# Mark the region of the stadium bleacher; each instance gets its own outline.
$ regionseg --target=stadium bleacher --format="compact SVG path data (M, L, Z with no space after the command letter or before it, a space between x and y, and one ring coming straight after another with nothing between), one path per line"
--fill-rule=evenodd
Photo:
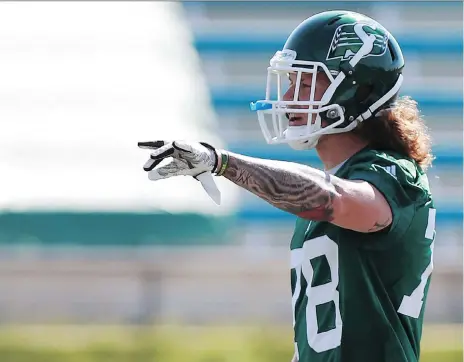
M255 114L249 111L249 102L264 98L266 71L270 57L284 45L286 37L297 24L313 14L325 10L341 8L361 12L378 20L394 34L404 51L406 62L404 87L401 94L412 96L418 103L433 136L435 161L429 175L432 190L436 196L438 228L446 227L447 240L442 242L457 245L462 243L462 115L463 111L462 72L462 4L450 2L346 2L265 2L204 2L184 2L185 13L194 35L193 42L200 56L204 72L210 88L212 102L219 119L218 131L228 144L230 150L253 156L301 162L320 166L314 151L296 152L287 147L265 145ZM243 191L243 200L238 215L241 221L251 226L262 225L272 229L272 224L292 223L294 219ZM449 238L449 229L454 237Z

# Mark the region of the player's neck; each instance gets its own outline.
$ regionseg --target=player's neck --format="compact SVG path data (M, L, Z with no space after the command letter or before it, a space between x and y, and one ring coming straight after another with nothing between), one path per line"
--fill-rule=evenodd
M321 137L316 148L316 150L320 158L324 165L325 170L331 169L337 166L365 147L368 143L357 136L350 133L343 133L339 134L334 134Z

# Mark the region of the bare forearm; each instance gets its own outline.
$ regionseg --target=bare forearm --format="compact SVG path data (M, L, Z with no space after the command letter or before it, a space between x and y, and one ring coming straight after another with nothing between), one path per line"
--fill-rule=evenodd
M322 171L306 166L288 162L260 159L229 153L229 161L228 166L223 176L243 188L251 192L278 208L311 220L333 221L334 202L339 195L337 187L328 175Z

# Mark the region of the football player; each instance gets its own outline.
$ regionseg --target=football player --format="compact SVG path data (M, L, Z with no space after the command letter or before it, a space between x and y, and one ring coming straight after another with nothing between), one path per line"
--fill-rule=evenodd
M265 200L272 205L296 216L295 230L290 243L291 255L291 282L295 352L294 361L307 362L410 362L419 360L424 311L433 265L433 249L435 234L435 208L425 172L432 160L429 135L413 99L397 96L403 80L404 58L398 42L382 25L367 16L349 11L329 11L314 15L297 26L288 38L282 50L277 52L269 64L266 98L252 104L264 136L269 144L285 143L300 151L315 148L324 166L321 170L302 164L249 157L193 141L162 141L142 142L138 146L153 149L150 160L144 166L152 181L178 175L198 177L205 173L212 173L225 178ZM158 164L167 157L172 157L171 162L163 167Z

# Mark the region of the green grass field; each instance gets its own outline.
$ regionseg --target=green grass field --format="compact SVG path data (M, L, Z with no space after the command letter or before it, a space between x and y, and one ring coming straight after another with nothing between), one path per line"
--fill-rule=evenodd
M292 354L291 330L287 327L269 326L254 327L236 326L210 326L206 327L168 326L135 328L120 326L13 326L0 328L0 362L7 362L143 362L147 361L184 362L289 362ZM462 362L462 325L454 326L427 326L424 331L421 362Z

